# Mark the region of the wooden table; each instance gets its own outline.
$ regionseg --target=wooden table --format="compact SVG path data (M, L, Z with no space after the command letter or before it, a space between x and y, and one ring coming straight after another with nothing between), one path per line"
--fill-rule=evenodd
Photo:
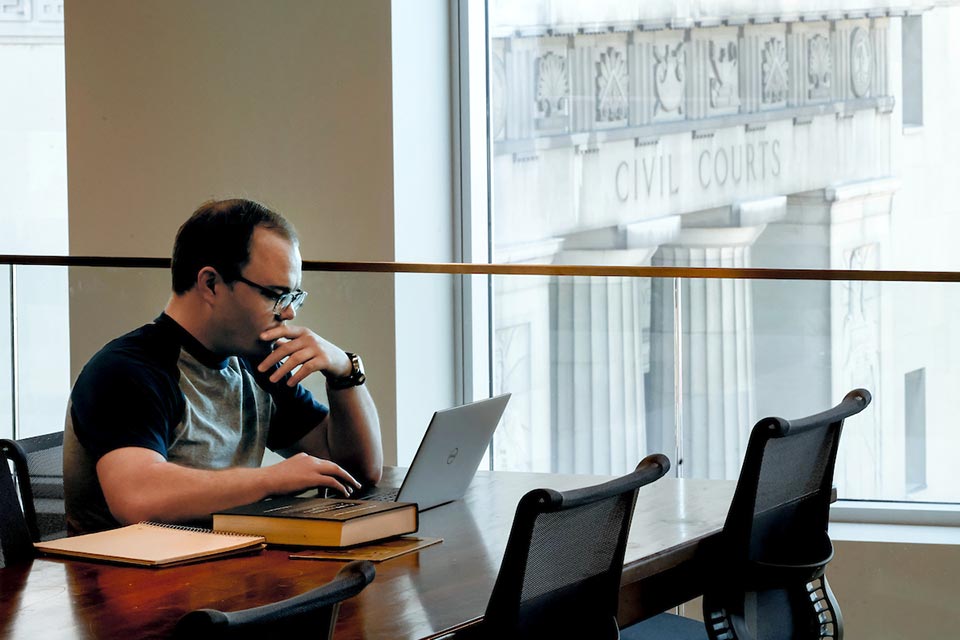
M39 558L27 565L0 569L0 638L142 638L165 637L185 611L206 607L232 610L254 606L298 594L328 581L342 565L338 562L288 559L288 550L269 549L261 554L163 569L144 569L89 562ZM421 513L420 535L442 537L445 541L416 553L376 564L377 578L359 596L343 603L335 634L338 640L352 638L429 638L445 636L482 616L494 583L518 499L529 489L544 486L562 490L594 484L599 477L480 471L464 500ZM622 622L641 619L700 594L701 586L695 554L700 542L720 531L734 490L734 482L666 479L641 489L625 561L620 615ZM387 480L399 478L403 470L388 469Z

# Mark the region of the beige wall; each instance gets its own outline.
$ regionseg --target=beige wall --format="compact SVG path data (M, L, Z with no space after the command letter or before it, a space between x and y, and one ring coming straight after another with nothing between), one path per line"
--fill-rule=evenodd
M835 541L836 556L828 568L828 578L840 604L844 619L845 637L849 640L912 640L957 638L960 627L960 609L957 605L958 595L957 574L960 569L960 546L949 544L923 544Z
M97 0L72 4L66 15L66 59L70 234L70 252L76 254L168 256L177 225L204 199L235 194L259 199L287 214L302 233L304 259L389 259L393 258L390 5L386 2L371 0L350 3L242 0L139 2Z

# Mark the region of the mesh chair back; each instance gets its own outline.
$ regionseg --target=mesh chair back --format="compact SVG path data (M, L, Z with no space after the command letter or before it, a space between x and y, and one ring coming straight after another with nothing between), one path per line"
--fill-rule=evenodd
M669 459L656 453L644 459L631 474L603 484L567 492L539 489L527 493L519 502L502 563L484 618L484 634L520 637L544 634L558 634L565 637L617 638L616 620L619 586L628 534L639 487L661 478L669 469Z
M793 562L811 562L825 559L830 550L823 546L826 542L826 529L834 465L841 432L842 419L819 428L795 434L793 437L777 436L766 439L759 471L759 482L752 514L743 520L750 526L748 558L755 561L776 562L780 559ZM765 435L782 432L778 423L774 428L765 431Z
M33 541L47 540L66 536L66 523L64 505L63 472L63 431L17 440L1 440L0 444L6 456L13 462L24 512Z
M10 566L17 563L27 561L33 557L33 547L29 531L21 507L12 475L7 469L0 469L0 567ZM0 462L4 467L8 467L8 461L4 455L0 455Z
M736 490L721 537L721 548L714 551L716 567L712 585L704 596L703 607L711 638L749 638L754 639L843 637L839 609L822 573L834 554L827 531L834 470L843 421L865 409L872 400L869 391L857 389L848 393L840 404L830 410L795 421L769 417L757 423L751 434Z
M236 612L223 612L211 609L200 609L188 613L180 619L174 631L174 638L203 638L207 640L232 639L261 639L267 637L301 637L307 631L309 637L331 639L341 602L359 593L374 579L376 572L373 564L368 561L354 561L345 565L331 582L307 592L278 602Z
M833 476L842 427L845 419L862 411L872 401L869 391L859 389L849 392L840 404L830 410L792 422L779 418L767 418L757 423L751 434L736 491L724 528L723 536L728 552L733 552L735 560L795 566L828 562L832 553L827 531Z

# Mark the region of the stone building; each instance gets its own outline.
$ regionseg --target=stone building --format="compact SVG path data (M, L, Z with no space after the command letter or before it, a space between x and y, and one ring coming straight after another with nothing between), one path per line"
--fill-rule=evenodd
M938 57L925 72L915 30L948 29L945 21L921 23L932 3L886 2L493 2L489 11L494 261L564 264L873 270L923 267L898 263L890 229L898 210L907 216L914 203L895 200L905 180L922 184L924 171L904 166L897 156L924 86L913 76L937 78L937 67L960 62ZM796 417L831 406L851 388L863 386L875 393L875 404L846 437L837 476L849 496L903 498L908 452L925 452L928 440L911 441L905 421L903 374L896 370L899 333L916 332L915 322L895 323L892 309L917 293L872 281L679 280L680 317L674 319L674 279L578 278L502 281L494 298L499 387L521 392L496 454L518 467L597 473L623 473L648 450L677 451L676 383L681 389L683 475L691 477L736 477L750 425L764 414ZM956 9L941 7L933 12L955 20ZM955 100L932 109L957 109ZM915 225L912 237L931 233Z

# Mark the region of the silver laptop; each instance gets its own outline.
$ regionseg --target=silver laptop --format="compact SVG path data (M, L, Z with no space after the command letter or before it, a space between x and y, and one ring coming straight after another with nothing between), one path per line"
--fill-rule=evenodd
M377 486L361 492L358 499L415 502L421 511L462 498L470 484L487 449L511 394L501 395L445 410L435 412L404 479L399 488Z

